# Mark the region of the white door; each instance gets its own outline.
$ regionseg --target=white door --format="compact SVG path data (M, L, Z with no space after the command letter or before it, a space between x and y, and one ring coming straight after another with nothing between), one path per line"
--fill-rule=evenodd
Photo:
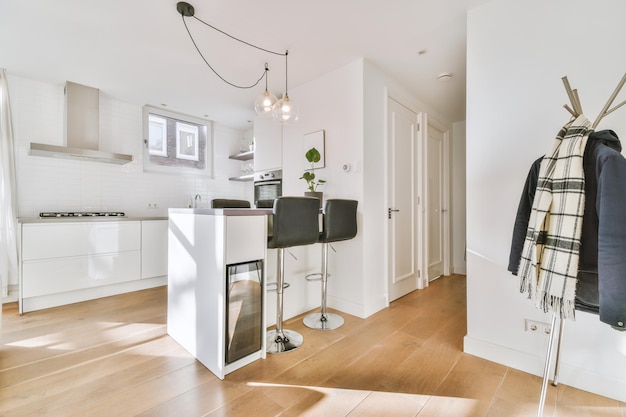
M388 220L388 289L390 302L418 288L417 229L417 160L418 156L417 125L417 114L390 98L388 102L387 137L388 194L387 198L388 204L387 216Z
M427 126L426 141L426 194L427 198L425 202L427 230L426 236L427 246L428 274L428 280L431 281L443 275L445 255L444 247L447 242L445 235L444 219L448 213L444 199L445 191L445 178L444 169L446 165L444 140L445 136L443 131L429 122Z

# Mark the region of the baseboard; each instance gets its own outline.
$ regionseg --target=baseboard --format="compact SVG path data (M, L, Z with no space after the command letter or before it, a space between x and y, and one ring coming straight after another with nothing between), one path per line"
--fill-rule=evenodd
M2 304L17 302L19 297L19 289L17 285L9 285L8 288L8 293L7 297L3 297L1 301Z
M464 341L464 352L494 362L525 372L542 377L545 364L545 357L540 357L506 347L465 336ZM599 395L614 399L618 401L626 402L626 383L622 380L613 379L567 363L563 361L560 364L558 381L563 384ZM554 362L549 375L550 381L554 375Z
M25 298L22 301L21 312L23 313L79 302L130 292L161 286L167 285L167 276L153 278L136 280L104 286L96 287L73 291L69 291L57 294L52 294L44 296Z

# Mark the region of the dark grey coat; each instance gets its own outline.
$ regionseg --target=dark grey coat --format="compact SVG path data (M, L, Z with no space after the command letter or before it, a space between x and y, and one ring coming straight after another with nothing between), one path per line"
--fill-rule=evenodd
M585 205L576 296L576 309L599 314L601 321L619 329L626 329L626 160L621 153L621 144L616 134L609 129L590 134L586 147L583 161L585 176ZM539 167L542 157L534 162L528 175L515 220L508 270L516 275L519 266L520 258L536 187Z

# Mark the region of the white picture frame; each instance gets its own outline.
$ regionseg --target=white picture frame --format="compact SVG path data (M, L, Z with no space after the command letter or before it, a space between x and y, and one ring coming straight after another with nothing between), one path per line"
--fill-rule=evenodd
M312 168L305 155L308 150L314 147L319 151L320 155L320 160L318 163L314 163L313 167L314 169L325 168L325 132L323 129L318 131L312 132L304 135L303 148L303 152L304 166L306 170L310 170Z

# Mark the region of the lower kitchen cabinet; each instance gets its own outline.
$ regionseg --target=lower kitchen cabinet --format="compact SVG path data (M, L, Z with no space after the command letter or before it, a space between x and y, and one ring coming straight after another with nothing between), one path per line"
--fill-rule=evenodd
M167 220L152 221L134 220L115 221L45 222L20 223L20 281L19 308L21 313L163 285L167 284Z
M168 246L168 220L142 220L141 245L141 266L142 264L141 278L143 279L163 276L167 276L168 270L168 258L167 254Z

